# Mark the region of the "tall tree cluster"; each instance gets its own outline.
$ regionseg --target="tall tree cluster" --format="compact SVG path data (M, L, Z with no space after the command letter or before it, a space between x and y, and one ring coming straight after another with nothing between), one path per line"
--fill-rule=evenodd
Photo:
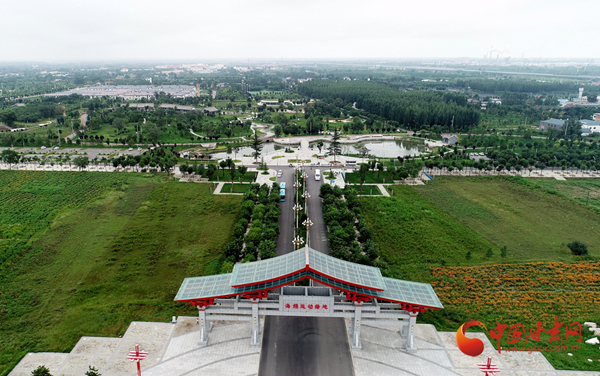
M386 119L395 121L407 128L417 130L427 126L440 125L452 130L465 130L479 123L480 111L474 106L468 105L466 96L461 94L435 91L402 91L382 83L359 81L332 81L324 80L318 81L314 80L298 86L298 91L304 95L317 98L339 98L345 102L352 103L356 102L356 107Z

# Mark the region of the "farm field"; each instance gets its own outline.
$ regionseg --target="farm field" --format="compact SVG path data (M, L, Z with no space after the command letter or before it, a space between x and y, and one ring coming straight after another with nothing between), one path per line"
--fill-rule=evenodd
M173 298L183 278L188 276L220 273L222 251L229 238L241 204L241 197L211 195L208 184L182 184L166 180L161 176L129 174L0 171L0 219L3 262L0 283L0 318L4 324L0 327L0 374L5 374L29 351L69 351L82 335L107 336L121 335L132 320L169 321L172 315L190 314L190 306L172 303Z
M523 324L527 332L540 321L546 330L553 328L555 318L564 323L561 332L565 341L564 328L573 322L599 321L600 288L599 235L600 216L590 209L575 203L575 199L548 192L552 188L522 179L488 178L449 178L438 178L424 187L393 186L394 198L361 198L361 208L383 257L390 266L387 272L396 277L428 282L433 285L446 309L424 313L419 320L432 323L440 330L455 330L467 320L478 320L486 324L488 331L496 328L498 322L509 325ZM564 351L543 353L557 369L600 370L598 363L588 363L587 358L597 359L597 348L581 343L582 350L574 351L571 358ZM592 261L573 256L565 244L578 239L589 246ZM499 346L551 346L549 334L542 334L540 342L507 344L508 328ZM565 345L581 345L572 338ZM506 245L507 257L501 257L501 250ZM583 340L591 337L584 328ZM592 181L584 183L594 188Z

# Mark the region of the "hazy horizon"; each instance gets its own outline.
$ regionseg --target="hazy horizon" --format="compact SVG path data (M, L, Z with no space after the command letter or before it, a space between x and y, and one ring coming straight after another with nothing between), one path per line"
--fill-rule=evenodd
M454 59L459 58L482 59L484 55L500 62L509 57L513 60L558 59L574 60L599 59L600 55L593 42L600 37L600 30L592 21L566 20L563 16L568 8L594 15L600 8L600 2L589 0L576 0L568 3L551 0L506 0L501 4L483 3L473 0L461 0L452 3L440 1L413 3L384 0L365 3L356 0L342 1L336 0L270 3L265 1L251 2L232 0L199 3L189 0L179 0L169 3L137 0L94 3L60 0L51 3L39 0L3 3L4 35L0 42L0 62L52 62L65 63L100 61L104 62L229 61L306 61Z

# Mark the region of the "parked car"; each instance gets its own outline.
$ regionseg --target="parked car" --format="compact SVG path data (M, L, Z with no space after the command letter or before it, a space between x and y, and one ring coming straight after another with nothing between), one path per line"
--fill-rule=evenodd
M283 171L281 170L280 169L277 173L277 177L280 178L278 177L282 177Z

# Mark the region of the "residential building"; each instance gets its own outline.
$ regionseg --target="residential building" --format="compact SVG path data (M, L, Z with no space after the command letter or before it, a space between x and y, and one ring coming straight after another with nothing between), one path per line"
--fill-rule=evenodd
M443 133L442 135L441 133L442 138L442 142L448 145L454 145L458 143L458 135L454 134Z

